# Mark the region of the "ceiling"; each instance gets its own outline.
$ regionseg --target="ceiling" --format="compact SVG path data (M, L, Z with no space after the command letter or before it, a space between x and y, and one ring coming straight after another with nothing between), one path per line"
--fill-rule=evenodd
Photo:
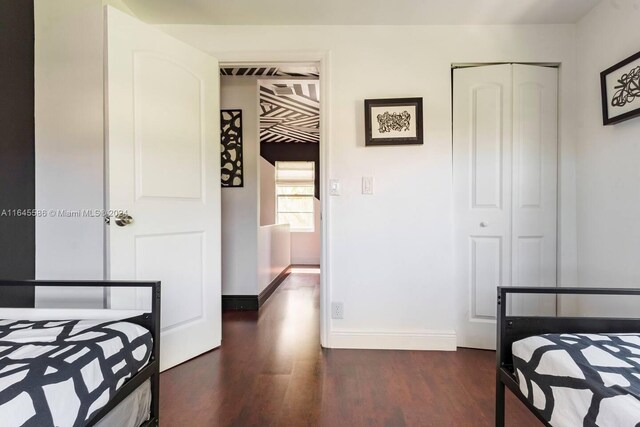
M276 142L297 143L319 143L319 122L320 118L319 103L319 80L259 80L260 102L260 143Z
M232 67L220 67L221 75L226 76L242 76L253 77L257 76L278 77L300 77L319 78L319 70L317 66L306 66L288 65L286 66L260 66L250 67L244 66Z
M131 11L144 21L156 24L216 24L239 25L421 25L472 24L556 24L577 22L601 0L268 0L124 0Z

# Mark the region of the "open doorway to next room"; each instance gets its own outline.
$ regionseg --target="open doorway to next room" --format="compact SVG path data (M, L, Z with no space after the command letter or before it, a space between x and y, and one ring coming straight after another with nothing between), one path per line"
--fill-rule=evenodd
M320 91L319 68L317 64L269 64L262 66L244 66L222 65L220 71L222 145L221 149L222 189L222 294L223 310L258 310L291 272L320 273L321 244L320 165Z

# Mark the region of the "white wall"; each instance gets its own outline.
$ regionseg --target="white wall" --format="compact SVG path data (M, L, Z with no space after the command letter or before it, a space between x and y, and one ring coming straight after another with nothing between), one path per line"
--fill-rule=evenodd
M276 199L275 192L275 167L259 155L260 183L260 226L275 224L276 214L276 207L275 203Z
M104 209L103 128L103 52L102 1L70 0L51 1L47 0L35 0L35 139L36 209L47 211L48 216L36 218L36 279L104 279L104 218L60 217L58 210L73 211L84 209ZM102 288L81 290L36 288L36 306L58 306L101 307L103 302Z
M640 11L635 0L604 0L577 24L577 48L579 65L577 97L575 101L579 111L577 155L577 229L579 280L581 286L640 287L640 197L640 117L616 125L602 126L602 120L599 73L640 50ZM584 313L595 314L604 312L621 315L630 311L640 315L638 298L618 298L605 304L602 298L584 300L581 308Z
M61 211L74 215L81 210L101 210L105 208L104 191L104 155L103 70L104 66L103 37L103 7L110 5L132 15L122 0L34 0L35 58L35 207L48 216L36 218L36 279L100 280L105 278L105 226L103 217L61 217ZM36 307L102 307L104 301L103 288L85 288L79 289L38 287L36 291Z
M330 133L327 138L329 156L324 160L331 177L342 181L342 195L324 200L330 221L329 236L329 299L344 302L344 320L330 320L329 346L420 348L455 348L452 256L451 63L505 61L562 63L560 71L560 189L561 205L560 228L560 284L575 283L575 193L574 141L575 79L578 74L575 62L575 25L541 26L197 26L162 26L165 31L223 59L233 58L239 52L265 52L330 51L329 79ZM404 97L419 96L424 98L424 145L401 147L364 147L363 102L364 98ZM376 187L374 196L360 195L361 176L374 176Z
M321 225L320 221L321 205L319 200L314 198L314 232L291 232L291 263L295 265L320 265L321 233Z
M222 188L222 295L258 295L258 229L259 225L258 192L258 163L259 149L258 138L257 93L256 78L221 76L221 109L242 109L243 153L244 166L243 171L244 187Z
M262 292L277 276L290 266L291 262L291 247L290 228L288 224L275 224L273 225L261 226L258 231L258 294Z

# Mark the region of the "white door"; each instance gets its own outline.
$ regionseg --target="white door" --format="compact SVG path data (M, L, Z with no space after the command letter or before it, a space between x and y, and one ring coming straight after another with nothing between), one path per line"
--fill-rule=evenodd
M107 271L111 280L162 280L161 369L166 369L221 345L221 272L219 118L219 72L217 60L115 9L107 7L107 66L106 89L107 117L107 206L112 210L126 210L133 219L131 225L117 226L113 218L108 229ZM110 296L111 308L148 308L148 297L142 290L113 290Z
M558 139L558 68L513 64L513 107L512 218L512 271L510 284L514 286L557 286L557 161ZM556 315L556 300L555 296L517 295L512 297L509 309L514 315Z
M556 286L557 138L557 69L543 67L505 64L458 69L454 71L453 119L454 195L455 228L454 236L456 284L458 346L491 349L495 349L496 287L501 285ZM527 296L514 299L510 311L516 314L555 314L555 298Z

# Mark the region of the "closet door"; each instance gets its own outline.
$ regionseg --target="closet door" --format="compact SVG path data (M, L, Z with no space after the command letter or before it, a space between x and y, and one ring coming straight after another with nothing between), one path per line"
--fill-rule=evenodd
M512 272L510 286L557 286L557 163L558 121L557 68L513 64L513 112L512 233ZM556 315L556 297L549 295L513 295L509 309L513 315Z
M510 178L512 166L511 140L512 108L512 65L495 65L454 70L453 129L454 207L455 211L454 236L457 310L458 326L456 330L458 346L481 348L495 348L496 286L510 283L511 269L511 204L512 182Z
M503 64L454 70L453 119L454 235L457 311L457 337L459 346L489 349L495 349L496 286L556 286L557 108L557 70L545 67ZM516 314L555 314L555 298L526 295L513 300L509 310Z

